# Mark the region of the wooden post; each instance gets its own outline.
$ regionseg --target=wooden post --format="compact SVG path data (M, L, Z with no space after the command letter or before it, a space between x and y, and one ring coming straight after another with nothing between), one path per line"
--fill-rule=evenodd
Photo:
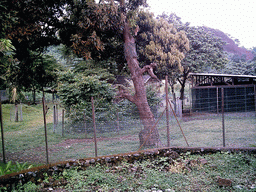
M47 164L49 164L49 160L48 149L48 142L47 133L46 118L45 102L44 96L43 96L42 100L43 106L43 110L44 122L45 136L46 151L46 160Z
M224 116L224 88L221 88L222 98L222 121L223 135L223 147L225 147L225 124L224 119L225 121Z
M64 137L64 114L65 112L63 108L62 113L62 137Z
M56 104L56 125L58 125L58 104Z
M169 98L168 97L168 77L166 74L165 79L165 85L166 101L166 118L167 134L167 146L170 147L170 137L169 122L169 115L168 102Z
M55 133L56 125L56 107L54 104L53 109L53 133Z
M255 117L256 115L256 85L254 85L254 97L255 111Z
M22 108L22 103L20 103L20 121L23 121L23 117Z
M94 136L95 150L95 157L99 156L97 154L97 145L96 130L96 126L95 115L94 100L92 96L91 98L92 110L92 114L94 129Z
M1 98L1 94L0 97L0 117L1 131L2 146L3 159L3 163L7 164L6 163L5 151L4 138L3 126L2 113L2 109Z
M18 106L19 105L15 104L15 122L18 122Z
M219 112L219 102L218 99L219 101L218 92L218 87L216 87L216 91L217 103L217 115Z

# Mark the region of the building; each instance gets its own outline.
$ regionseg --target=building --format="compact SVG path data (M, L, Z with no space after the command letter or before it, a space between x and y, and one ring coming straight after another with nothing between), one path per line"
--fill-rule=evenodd
M256 111L256 76L242 75L217 74L197 73L190 73L190 76L192 84L191 92L192 94L192 111L196 111L201 112L201 111L214 112L221 112L222 103L224 100L224 112L237 112Z

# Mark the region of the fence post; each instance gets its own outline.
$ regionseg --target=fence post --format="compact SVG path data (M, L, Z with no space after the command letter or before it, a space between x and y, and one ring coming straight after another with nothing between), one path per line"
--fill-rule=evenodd
M255 111L255 117L256 115L256 85L254 85L254 97Z
M3 163L7 164L6 163L5 151L4 138L3 127L2 112L2 111L1 96L0 94L0 117L1 129L1 133L2 145L3 159Z
M224 119L225 121L224 116L224 88L221 88L222 100L222 122L223 136L223 147L225 147L225 124Z
M48 149L48 142L47 133L46 118L45 102L44 95L42 99L43 109L44 122L45 136L46 150L46 158L47 164L49 164L49 160Z
M56 125L56 107L54 104L53 109L53 133L55 133Z
M92 111L93 124L94 128L94 136L95 150L95 157L99 156L97 154L97 144L96 131L96 127L95 114L94 101L93 97L91 97Z
M15 102L15 122L16 122L20 121L18 119L18 106Z
M64 114L65 112L63 108L62 113L62 137L64 137Z
M219 100L218 96L219 90L218 92L218 87L216 87L216 91L217 103L217 114L219 114Z
M58 125L58 104L56 104L56 125Z
M168 102L169 98L168 97L168 77L166 74L165 79L165 85L166 101L166 117L167 133L167 146L170 147L170 137L169 122L169 115Z

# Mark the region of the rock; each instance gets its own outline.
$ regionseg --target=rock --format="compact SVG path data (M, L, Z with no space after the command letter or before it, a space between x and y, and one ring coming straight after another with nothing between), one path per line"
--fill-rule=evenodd
M232 186L232 181L229 179L225 179L218 177L217 180L217 184L221 187L228 187Z
M200 163L203 165L209 164L207 163L209 162L205 159L200 159Z

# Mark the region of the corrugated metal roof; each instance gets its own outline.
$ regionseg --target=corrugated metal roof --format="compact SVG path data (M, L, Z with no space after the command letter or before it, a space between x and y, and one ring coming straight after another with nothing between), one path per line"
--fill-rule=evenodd
M222 74L206 73L189 73L189 76L205 76L220 77L230 77L245 78L251 78L256 79L256 76L248 75L240 75L226 74Z

